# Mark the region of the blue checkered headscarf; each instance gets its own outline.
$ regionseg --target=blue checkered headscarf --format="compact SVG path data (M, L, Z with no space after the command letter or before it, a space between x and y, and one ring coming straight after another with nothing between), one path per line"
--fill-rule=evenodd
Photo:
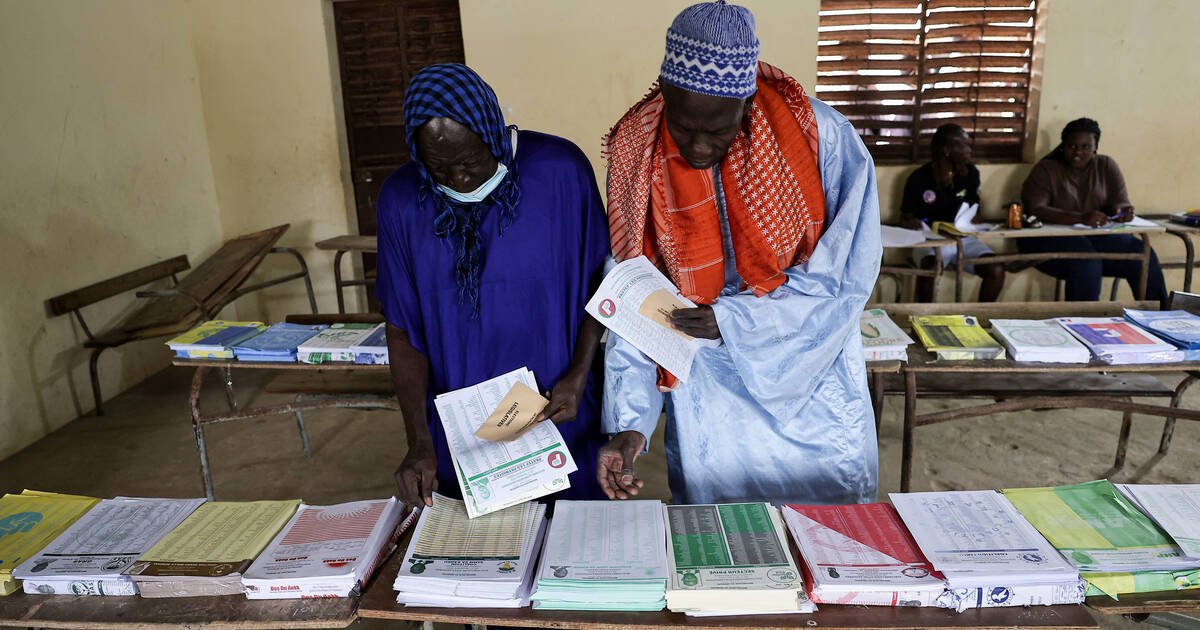
M450 238L456 248L455 275L459 288L460 303L470 303L474 315L478 315L478 293L482 257L479 227L485 213L493 206L500 208L499 231L501 235L515 218L520 197L517 168L513 155L510 127L506 127L495 93L476 72L462 64L450 63L427 66L413 76L406 91L404 109L407 145L421 176L420 199L432 196L437 209L434 225L435 234L441 238ZM495 158L506 165L508 172L501 184L482 203L462 203L448 197L436 187L436 183L420 158L416 142L416 131L430 119L440 117L449 118L467 127L480 137Z

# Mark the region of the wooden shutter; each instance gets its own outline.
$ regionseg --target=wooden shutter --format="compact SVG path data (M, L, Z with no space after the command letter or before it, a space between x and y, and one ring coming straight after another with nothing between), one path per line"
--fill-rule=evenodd
M1031 90L1035 89L1035 36L1038 6L1047 0L822 0L820 12L817 96L850 118L878 163L913 163L928 160L930 134L943 123L958 123L973 137L975 158L987 161L1021 161L1030 119Z

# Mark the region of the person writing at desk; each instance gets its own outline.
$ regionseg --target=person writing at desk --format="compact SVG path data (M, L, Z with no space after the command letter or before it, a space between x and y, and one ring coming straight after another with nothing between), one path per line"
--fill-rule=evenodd
M1100 227L1113 222L1128 222L1134 217L1134 208L1129 200L1124 178L1114 159L1097 153L1101 132L1097 121L1081 117L1067 124L1062 131L1060 145L1036 164L1023 183L1021 198L1025 212L1033 214L1046 223ZM1043 272L1066 281L1065 293L1067 301L1094 301L1099 299L1103 275L1126 279L1136 296L1140 286L1141 262L1133 260L1060 259L1042 262L1036 267ZM1020 252L1140 253L1144 246L1143 240L1128 234L1111 235L1023 238L1016 241ZM1151 252L1145 298L1160 302L1165 309L1167 296L1162 271L1156 254Z
M634 461L648 445L665 405L668 473L674 503L736 502L746 500L838 504L876 500L877 450L858 321L877 278L882 250L877 192L872 159L850 122L821 101L808 98L799 83L777 68L758 62L759 43L750 10L721 1L686 7L670 26L658 85L620 119L607 137L609 222L614 256L619 262L645 254L697 307L672 311L672 326L693 337L722 340L719 346L699 350L685 383L667 373L621 337L610 334L607 346L603 426L614 438L600 453L599 480L609 497L623 499L639 493Z
M404 101L406 135L412 160L386 179L378 199L378 263L377 294L386 320L391 371L406 428L408 450L395 475L401 500L410 505L430 504L436 478L438 492L455 497L460 495L444 432L433 402L433 395L473 385L527 365L543 387L552 386L550 402L542 414L556 423L580 470L568 476L572 486L554 498L602 499L592 467L605 437L599 430L599 384L591 369L603 327L583 311L609 252L607 225L593 170L581 150L565 139L506 126L494 92L474 71L460 64L441 64L424 68L411 79Z
M953 222L963 204L976 205L980 203L980 177L978 169L972 163L971 141L965 130L957 124L944 124L937 128L931 140L932 161L915 171L906 179L901 208L901 228L929 231L928 224L935 221ZM978 302L995 302L1005 282L1005 266L1000 263L967 265L963 270L979 275L982 279ZM965 237L962 244L965 256L971 258L993 255L993 251L978 238ZM917 285L919 302L933 302L934 278L920 277ZM914 248L913 257L922 268L931 268L936 260L932 248ZM942 264L946 266L957 262L957 246L941 247Z

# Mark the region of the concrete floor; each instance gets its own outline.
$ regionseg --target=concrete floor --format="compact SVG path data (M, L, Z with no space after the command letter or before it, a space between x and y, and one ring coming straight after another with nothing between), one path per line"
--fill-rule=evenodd
M202 497L203 491L186 402L191 369L169 368L106 403L106 417L84 416L0 463L0 492L17 492L25 488L107 497L118 496ZM225 500L301 498L314 505L388 496L394 492L392 473L404 453L403 423L397 412L338 409L305 414L313 452L311 459L304 456L293 417L281 416L210 426L206 431L216 497ZM1086 481L1102 476L1111 465L1121 416L1118 412L1057 410L1008 414L920 428L915 438L914 490L974 489L1050 485ZM1118 482L1199 483L1194 463L1200 448L1200 423L1179 422L1169 456L1154 458L1163 420L1135 415L1126 468L1111 479ZM887 399L880 434L880 496L899 489L901 399ZM235 372L235 389L243 406L286 401L284 396L261 393L271 373L246 370ZM639 473L647 480L644 498L669 498L663 453L657 448L639 461ZM210 410L226 403L216 378L211 379L201 403ZM1199 386L1184 399L1184 407L1200 408ZM946 408L957 403L922 401L920 410ZM1120 619L1104 619L1106 628L1123 625ZM1171 375L1163 380L1173 386L1179 377ZM661 434L653 439L655 447L661 445Z

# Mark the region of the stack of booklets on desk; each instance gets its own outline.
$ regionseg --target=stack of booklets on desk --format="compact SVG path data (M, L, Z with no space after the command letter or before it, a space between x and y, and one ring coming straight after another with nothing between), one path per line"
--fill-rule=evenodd
M1179 547L1184 556L1200 564L1200 484L1114 484L1123 496L1127 499L1171 537Z
M1177 362L1186 360L1185 353L1174 346L1159 339L1150 333L1119 317L1074 317L1056 319L1060 324L1086 346L1100 360L1109 364L1126 364Z
M959 315L945 315L941 316L910 316L914 332L928 351L934 353L939 360L970 360L1001 359L1005 358L1005 349L982 328L975 317Z
M1090 586L1088 595L1160 591L1200 587L1200 560L1188 558L1173 540L1135 507L1106 479L1086 483L1054 487L1001 490L1020 511L1081 573Z
M297 359L301 362L313 364L319 364L341 362L354 362L355 354L351 348L362 341L368 336L375 325L366 323L335 323L299 345L297 349Z
M1174 223L1195 227L1200 227L1200 209L1194 209L1172 214L1168 216L1168 220Z
M24 592L32 594L109 595L137 595L138 591L132 580L122 572L203 503L205 499L143 499L120 497L101 501L39 552L32 556L13 571L14 577L22 580Z
M1074 363L1088 363L1091 358L1091 352L1053 319L1045 320L991 319L992 330L1008 350L1009 357L1016 361L1029 362Z
M665 607L667 569L661 501L565 501L557 501L539 566L536 588L531 597L535 609L584 610L658 611Z
M243 594L242 574L292 516L300 502L296 500L283 501L229 502L206 502L124 571L135 582L142 597L180 597Z
M374 327L364 339L350 348L354 355L354 363L359 364L389 364L389 357L386 336L386 323L380 323Z
M857 605L907 606L937 606L945 590L945 583L924 556L892 507L884 503L831 506L787 505L782 507L783 517L798 547L805 566L812 599L818 603Z
M7 595L21 589L20 582L12 576L13 569L42 549L100 501L95 498L24 490L21 494L6 494L0 497L0 595Z
M1145 311L1130 309L1124 309L1124 318L1178 347L1184 354L1184 360L1191 361L1200 360L1200 317L1183 310L1163 311Z
M231 359L235 357L233 347L261 333L267 327L261 322L236 322L220 320L210 320L191 330L166 342L179 358L202 359Z
M397 602L410 606L494 608L517 608L529 605L536 557L545 533L545 506L530 501L476 518L469 518L462 502L434 493L432 506L423 509L393 586L398 592Z
M307 325L288 323L276 323L260 334L234 345L232 349L237 359L243 361L288 362L295 362L297 358L297 347L326 328L326 325Z
M1077 570L1064 560L1051 544L1001 495L991 490L978 491L924 492L889 495L892 503L926 557L946 580L948 589L938 605L961 610L983 607L1070 604L1083 602L1085 588Z
M669 578L666 596L667 606L670 610L696 616L765 614L813 612L815 607L805 592L802 578L792 558L777 510L768 503L737 503L716 505L668 505L663 508L666 526Z
M391 499L360 501L328 506L301 505L291 520L251 565L241 579L248 599L267 599L341 597L359 594L371 574L393 550L400 534L415 520L417 512Z
M860 318L860 329L865 361L883 361L892 360L907 361L907 347L914 341L890 319L886 312L881 309L867 309Z

